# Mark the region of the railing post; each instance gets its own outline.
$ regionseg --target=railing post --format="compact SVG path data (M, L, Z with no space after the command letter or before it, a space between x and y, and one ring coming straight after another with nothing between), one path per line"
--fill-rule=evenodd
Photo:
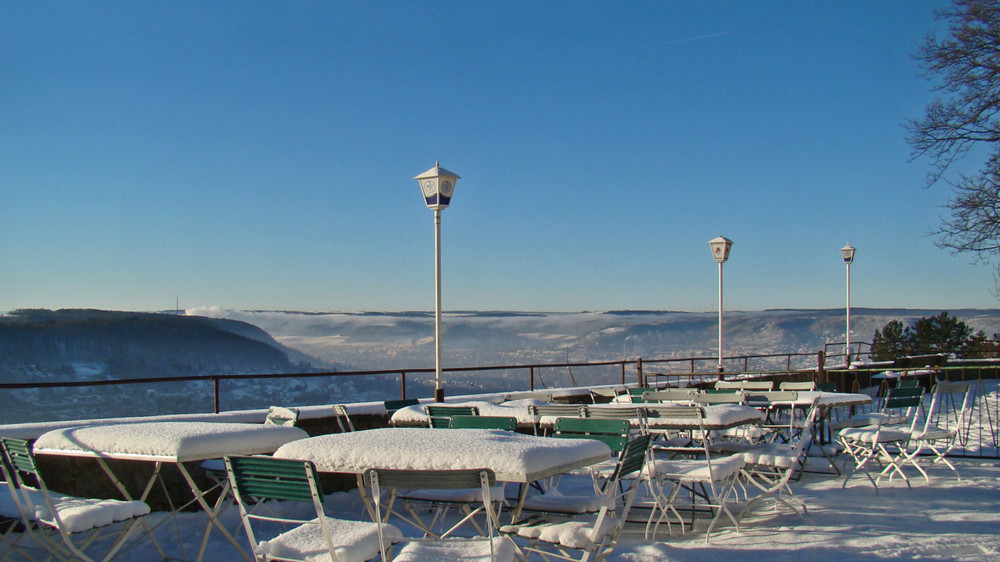
M627 361L623 360L621 366L621 384L625 386L626 380L626 365Z
M749 371L748 364L748 359L750 358L745 356L744 359L744 370L743 368L744 373L748 372Z
M401 395L401 399L406 399L406 376L405 371L401 371L400 373Z
M822 384L828 382L825 370L825 354L823 350L817 351L817 382Z
M218 377L213 377L214 408L214 413L216 414L220 413L220 390L219 386L220 380Z
M636 359L637 375L637 381L639 387L645 387L644 377L643 375L642 358L640 357Z
M534 391L534 366L530 366L529 369L529 390Z

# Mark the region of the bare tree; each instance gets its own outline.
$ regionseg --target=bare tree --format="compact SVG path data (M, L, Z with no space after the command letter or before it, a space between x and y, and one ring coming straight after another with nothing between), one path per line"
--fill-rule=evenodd
M927 107L924 118L907 123L913 159L926 156L933 161L933 169L928 175L928 186L942 180L954 186L955 195L947 204L951 216L943 217L938 232L938 245L957 253L972 253L975 259L987 263L1000 256L1000 123L1000 2L996 0L955 0L952 7L938 12L938 19L949 21L948 36L940 40L932 34L927 37L917 56L926 68L926 77L939 81L936 90L942 94ZM958 173L956 178L944 178L945 173L954 162L970 154L975 149L977 155L983 150L984 161L979 170L973 174Z

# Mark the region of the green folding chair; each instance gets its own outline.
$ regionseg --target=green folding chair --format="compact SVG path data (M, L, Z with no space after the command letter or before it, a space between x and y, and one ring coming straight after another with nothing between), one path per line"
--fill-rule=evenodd
M513 417L495 416L473 416L457 415L450 418L449 428L454 429L496 429L510 431L516 431L517 419Z
M433 405L424 405L424 413L428 416L429 427L434 428L448 428L450 424L450 418L453 416L479 416L478 408L474 406L455 406Z
M7 484L20 512L20 517L26 533L52 555L59 559L98 560L109 560L116 555L129 539L144 517L150 513L150 506L143 501L87 498L59 494L48 489L39 471L28 440L2 438L2 453L6 458ZM105 548L103 558L86 552L96 541L111 537L111 544Z
M391 418L395 412L401 409L419 404L419 399L399 399L397 400L388 400L384 401L384 407L386 411L387 417Z
M393 525L381 525L368 521L357 521L334 518L327 515L322 505L323 493L314 465L308 461L275 458L263 456L227 456L224 460L248 539L258 561L285 560L296 561L356 559L367 560L375 557L389 548L389 544L400 539L403 534ZM286 531L274 533L274 522L288 527ZM266 514L258 508L268 499ZM312 509L300 509L302 503L311 505Z

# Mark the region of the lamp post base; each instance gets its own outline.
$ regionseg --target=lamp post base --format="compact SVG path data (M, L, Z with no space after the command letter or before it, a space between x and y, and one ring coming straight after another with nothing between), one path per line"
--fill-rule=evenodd
M442 388L435 388L434 393L434 401L437 402L444 402L444 389Z

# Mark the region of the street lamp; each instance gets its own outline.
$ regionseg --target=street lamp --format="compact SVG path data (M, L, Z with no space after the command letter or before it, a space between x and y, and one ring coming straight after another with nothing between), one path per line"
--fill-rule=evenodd
M847 285L846 296L846 329L845 336L846 358L846 366L850 368L851 360L850 331L850 267L855 255L856 249L848 243L841 251L843 259L846 265L846 281Z
M437 161L434 167L415 177L418 182L427 207L434 211L435 238L435 385L434 397L436 402L444 401L444 390L442 385L441 354L441 319L442 315L441 302L440 228L441 218L440 212L449 205L457 181L459 176L440 167Z
M724 237L720 236L709 241L710 246L714 260L718 263L719 269L719 285L718 298L719 302L718 311L718 367L719 379L722 380L723 366L723 331L722 327L723 311L723 263L728 259L731 247L734 242Z

